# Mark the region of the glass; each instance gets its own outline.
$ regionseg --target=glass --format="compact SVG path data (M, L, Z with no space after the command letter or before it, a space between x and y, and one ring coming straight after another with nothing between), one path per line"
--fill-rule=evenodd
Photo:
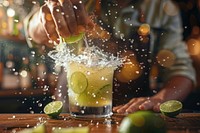
M72 116L79 117L95 118L108 117L112 115L112 96L113 76L115 68L113 67L107 67L95 66L89 67L81 63L75 62L73 62L68 65L67 70L68 91L69 101L69 107L70 113Z

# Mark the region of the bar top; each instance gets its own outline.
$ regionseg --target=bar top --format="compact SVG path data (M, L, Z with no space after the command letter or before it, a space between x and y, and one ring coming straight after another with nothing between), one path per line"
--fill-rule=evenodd
M52 128L55 127L73 127L88 126L90 129L90 133L118 133L118 131L121 121L125 116L126 115L119 114L115 114L109 119L87 119L73 118L68 114L62 113L58 119L52 119L47 116L48 115L42 114L0 114L0 132L3 133L14 133L14 132L22 130L26 128L30 128L45 122L48 133L51 133ZM166 122L167 128L167 133L199 133L200 131L200 113L181 113L175 118L171 118L164 116L160 114Z

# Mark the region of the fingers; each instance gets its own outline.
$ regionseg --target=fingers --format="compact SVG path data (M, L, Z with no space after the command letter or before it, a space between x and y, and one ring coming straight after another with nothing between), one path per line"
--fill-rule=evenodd
M73 36L73 34L78 34L77 31L77 26L78 28L77 23L76 16L74 10L78 10L76 9L76 5L73 5L71 1L69 0L59 0L60 3L62 7L64 13L63 15L65 19L66 23L67 22L69 30Z
M61 6L56 6L52 8L51 13L55 23L56 27L56 29L58 33L60 36L67 37L71 35L70 31L64 17L63 18Z
M130 113L140 110L152 110L156 112L159 112L160 111L159 107L161 103L161 100L160 99L156 99L147 97L143 97L139 98L134 98L129 102L127 104L118 106L113 108L113 111L119 113Z
M52 41L58 42L58 40L57 40L59 37L57 33L58 32L55 32L56 25L55 24L53 20L52 16L48 7L46 6L48 5L45 5L41 7L40 12L40 18L46 33L49 39L54 40Z

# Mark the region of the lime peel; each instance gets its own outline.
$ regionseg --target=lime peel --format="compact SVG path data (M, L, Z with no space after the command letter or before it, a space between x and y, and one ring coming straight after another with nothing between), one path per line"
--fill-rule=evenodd
M169 117L174 117L178 115L181 111L183 106L182 103L176 100L170 100L165 102L160 105L160 109L161 113Z

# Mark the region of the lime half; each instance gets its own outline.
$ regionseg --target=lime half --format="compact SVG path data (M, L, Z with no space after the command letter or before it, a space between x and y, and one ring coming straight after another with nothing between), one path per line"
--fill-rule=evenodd
M67 38L62 38L64 42L68 43L69 44L75 43L79 41L83 38L84 34L85 33L79 33L81 34L71 36Z
M55 101L48 103L44 108L44 113L48 115L53 118L57 118L62 111L63 105L64 104L60 101Z
M160 111L165 115L169 117L174 117L178 115L182 109L182 103L176 100L171 100L167 101L161 104L160 107Z
M52 130L52 133L89 133L89 127L75 127L71 128L56 128Z
M85 92L83 91L87 88L88 82L86 77L82 72L76 71L78 72L74 72L71 76L70 83L70 87L75 93L80 94L83 92Z

